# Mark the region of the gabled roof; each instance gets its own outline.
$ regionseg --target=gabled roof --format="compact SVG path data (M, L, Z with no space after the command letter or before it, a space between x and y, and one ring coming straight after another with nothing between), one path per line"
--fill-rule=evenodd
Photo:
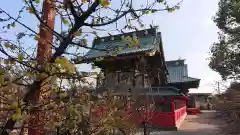
M158 38L158 34L155 28L150 28L152 29L140 30L142 31L133 32L122 34L104 37L98 38L100 39L95 39L93 43L93 47L94 49L89 50L85 56L85 59L90 59L102 57L108 57L113 55L113 54L118 56L120 55L124 55L134 53L146 52L154 50L159 50L159 45L160 41ZM127 36L133 36L134 34L138 37L139 47L128 47L127 45L127 41L123 40L122 41L122 36L126 37Z
M184 60L175 60L173 61L166 61L166 63L169 75L168 74L168 79L169 83L177 83L194 82L198 82L201 80L196 78L190 77L189 78L188 73L187 64L184 64Z

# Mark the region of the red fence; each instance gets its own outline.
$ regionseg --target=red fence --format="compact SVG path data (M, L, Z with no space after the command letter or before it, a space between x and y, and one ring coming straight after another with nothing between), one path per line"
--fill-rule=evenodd
M147 112L133 115L133 118L135 122L139 124L143 122L144 121L144 116L148 119L145 119L146 120L150 121L150 123L154 125L165 126L176 126L177 121L185 114L186 114L186 106L185 106L181 108L177 110L176 110L173 112ZM147 116L149 117L146 117Z
M174 116L173 118L174 113L170 112L155 112L151 120L151 122L153 125L166 126L173 126L175 125Z
M169 112L145 112L143 113L132 115L132 119L138 124L141 124L144 120L149 122L154 125L165 126L173 126L175 125L174 114L175 113Z
M179 109L175 110L175 116L174 114L175 120L176 123L181 117L182 116L185 114L186 114L186 106L183 107Z
M129 112L131 115L131 119L137 124L141 124L142 122L147 121L154 125L163 126L171 126L175 127L179 119L186 114L186 104L185 104L180 108L178 109L173 112L149 112L143 111L139 113L131 114L131 109L129 107ZM98 112L104 113L103 109L98 109L97 113Z

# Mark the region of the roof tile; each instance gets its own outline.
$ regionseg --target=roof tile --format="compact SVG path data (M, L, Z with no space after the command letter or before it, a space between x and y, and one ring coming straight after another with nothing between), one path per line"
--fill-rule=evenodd
M138 37L139 43L139 47L130 47L132 48L127 47L127 42L123 40L109 40L101 42L100 41L96 42L95 40L93 47L94 49L89 50L85 56L86 59L97 58L101 57L105 57L110 56L114 54L118 55L129 54L131 53L144 52L159 49L159 40L157 40L157 38L156 34L149 34L144 36L142 35ZM110 50L108 51L102 51L99 49L106 50ZM118 48L120 49L115 49Z

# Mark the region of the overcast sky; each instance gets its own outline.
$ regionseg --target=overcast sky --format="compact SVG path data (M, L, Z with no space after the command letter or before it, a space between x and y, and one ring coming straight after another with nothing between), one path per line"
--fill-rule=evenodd
M200 88L196 90L190 90L193 92L213 92L213 86L216 81L220 80L220 76L209 68L207 59L209 55L209 49L213 42L217 40L217 34L218 30L215 25L212 21L212 18L215 13L217 9L218 0L185 0L181 5L181 9L173 13L157 13L144 18L144 23L148 24L152 24L159 25L159 30L162 34L164 51L166 60L174 60L179 58L186 59L186 63L188 66L189 76L202 79L201 80ZM5 1L1 3L0 7L4 9L9 11L11 14L16 15L17 11L22 4L22 0L14 0L14 2L12 1ZM30 26L35 29L37 29L36 24L36 20L28 15L23 18L24 23ZM82 71L83 70L90 71L90 67L85 65L80 67ZM20 27L19 30L23 30ZM13 36L11 33L9 36ZM138 1L140 0L133 0Z

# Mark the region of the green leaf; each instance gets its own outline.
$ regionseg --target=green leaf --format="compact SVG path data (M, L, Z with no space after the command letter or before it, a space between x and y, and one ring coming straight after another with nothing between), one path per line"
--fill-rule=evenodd
M34 40L38 41L39 40L39 36L37 35L35 35L34 38Z
M153 12L150 10L143 10L142 13L145 14L149 14Z
M158 3L160 3L164 2L164 0L157 0Z
M128 49L129 48L130 48L134 47L130 44L127 44Z
M58 93L59 91L59 89L55 89L51 90L53 93Z
M65 25L69 24L68 20L64 18L62 18L62 20L63 24L67 24Z
M17 57L19 61L21 61L25 58L21 55L17 55L19 56Z
M98 62L103 61L105 59L102 57L98 58L97 57L95 61Z
M0 75L3 75L5 72L6 71L2 68L0 68Z
M0 84L3 84L4 82L4 75L0 75Z
M120 48L118 47L114 49L117 51L120 51Z
M7 48L9 48L10 44L7 42L5 42L4 46Z
M35 0L35 3L38 4L40 3L40 0Z
M59 94L60 99L62 99L66 97L67 97L67 93L65 92Z
M170 12L170 13L175 11L175 8L171 8L167 7L167 11Z
M116 57L118 55L116 54L111 54L111 56Z

